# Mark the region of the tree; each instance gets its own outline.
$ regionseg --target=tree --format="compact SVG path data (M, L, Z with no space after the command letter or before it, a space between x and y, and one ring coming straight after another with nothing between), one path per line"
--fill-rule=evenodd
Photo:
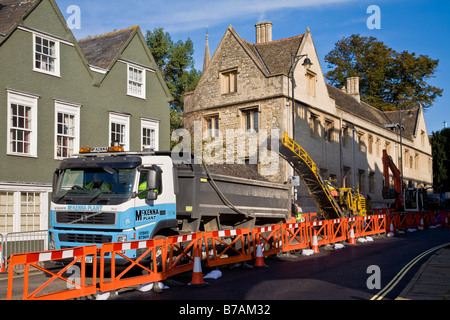
M450 178L448 170L450 163L450 129L444 129L437 132L432 132L432 137L430 141L432 146L433 168L433 183L435 188L439 188L442 184L445 190L450 190Z
M163 28L155 28L153 32L148 30L145 38L154 58L164 77L166 83L174 99L172 108L179 112L183 110L184 96L184 92L194 90L197 85L201 75L199 71L194 68L194 64L193 53L194 55L193 43L189 38L184 42L180 40L176 42L173 42L169 33L165 32ZM180 114L174 113L174 119L178 118ZM180 123L179 119L172 124Z
M373 37L362 37L358 35L351 35L350 37L344 38L335 44L335 48L326 55L325 60L331 70L326 75L327 80L333 85L337 87L345 86L347 77L352 77L356 76L360 78L360 91L361 99L373 106L385 111L417 107L419 102L426 109L432 106L433 102L442 94L443 90L428 84L427 80L433 77L439 62L425 55L416 56L415 54L404 51L400 53L388 47L382 42Z

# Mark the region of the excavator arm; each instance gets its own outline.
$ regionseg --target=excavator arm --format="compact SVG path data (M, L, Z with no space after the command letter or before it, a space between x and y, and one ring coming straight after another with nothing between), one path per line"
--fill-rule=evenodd
M282 134L279 152L280 156L290 164L303 182L310 194L313 200L317 206L320 214L326 219L344 218L345 214L337 202L332 195L331 191L321 176L319 170L314 162L302 147L289 137L287 133Z

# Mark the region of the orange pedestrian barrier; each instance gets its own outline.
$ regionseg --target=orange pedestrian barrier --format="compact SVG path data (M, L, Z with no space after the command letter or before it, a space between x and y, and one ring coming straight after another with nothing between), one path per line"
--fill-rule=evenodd
M195 233L169 237L165 239L163 255L163 261L167 261L164 265L165 278L167 278L174 275L192 270L194 262L194 254L195 250L201 248L202 244L203 232L199 232Z
M361 217L361 236L368 236L378 234L380 233L378 229L378 225L377 221L378 219L376 215L370 215L372 216L367 216Z
M164 280L165 276L163 269L164 247L164 239L159 238L149 240L118 243L107 243L102 245L100 252L100 276L99 287L101 292L106 292L132 286ZM110 279L105 278L105 257L110 257ZM137 257L136 259L127 257L124 253L131 250L135 250ZM138 272L130 272L132 268L140 268L142 272L148 273L137 276L132 276ZM116 276L116 270L118 265L125 265L124 270ZM120 259L115 259L117 255Z
M253 228L251 234L252 234L253 252L254 257L256 257L256 247L259 242L263 251L263 255L264 257L276 254L280 252L280 225L274 225L272 226Z
M310 234L307 227L306 223L298 223L290 224L292 223L284 224L281 227L282 251L284 252L309 248L311 240L310 239Z
M329 230L328 229L330 239L330 243L335 243L347 240L348 238L348 219L332 219L334 220L329 220L328 226Z
M96 293L97 257L98 247L96 245L61 250L17 254L10 256L8 281L7 300L13 300L14 276L14 267L17 265L24 265L23 288L22 300L64 300L77 298ZM29 282L30 266L52 276L46 281L29 294L31 284ZM56 273L41 266L42 263L56 260L72 261ZM92 279L90 284L86 283L86 259L92 260ZM76 263L80 264L79 274L71 272L72 268ZM71 276L65 277L66 272ZM57 283L56 279L63 280Z
M347 221L349 238L350 240L350 233L353 228L353 230L354 238L358 238L362 236L361 230L362 222L361 224L362 218L362 217L358 216L360 217L353 217L347 218Z
M387 225L388 220L387 215L383 214L378 214L377 217L376 224L377 222L377 227L379 234L386 233L388 230L388 223Z
M207 254L207 260L208 266L212 267L251 260L252 256L250 252L250 239L251 241L250 231L247 227L243 229L216 231L205 232L204 235L205 243L205 247ZM212 250L212 254L209 254L210 250Z
M316 221L307 223L307 224L309 228L310 238L313 239L313 235L317 237L317 246L320 246L332 243L330 234L329 233L329 225L331 220L324 220L320 221Z

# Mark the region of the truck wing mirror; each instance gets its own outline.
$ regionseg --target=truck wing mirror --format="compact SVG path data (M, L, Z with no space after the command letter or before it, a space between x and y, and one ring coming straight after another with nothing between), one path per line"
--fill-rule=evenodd
M150 190L149 190L147 194L147 195L146 199L152 201L156 200L158 197L158 193L156 191Z

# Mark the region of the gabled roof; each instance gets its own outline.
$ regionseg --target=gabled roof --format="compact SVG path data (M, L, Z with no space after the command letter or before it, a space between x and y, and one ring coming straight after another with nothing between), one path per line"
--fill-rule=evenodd
M304 37L301 35L289 38L262 43L253 44L240 37L231 25L227 28L236 39L240 43L242 47L266 76L272 76L281 74L288 75L291 64L291 54L297 54L300 46Z
M261 58L268 70L270 74L281 74L288 75L290 70L291 62L291 56L292 54L296 55L298 51L303 39L303 35L299 35L291 38L256 44L252 45L254 49Z
M385 129L385 125L399 123L399 111L382 111L362 101L360 103L350 95L328 84L327 87L329 94L329 96L335 100L336 106L342 110L358 117L374 124ZM402 125L405 129L404 136L406 138L412 139L415 134L415 131L420 109L416 109L402 110Z
M115 60L123 48L129 41L134 32L139 27L134 26L129 28L91 37L80 40L78 42L87 59L89 64L104 69L108 69Z
M297 55L305 38L305 34L296 36L289 38L262 43L253 44L241 38L231 25L227 28L255 63L258 68L267 76L282 75L288 76L291 68L291 54ZM372 123L377 126L384 129L387 124L399 123L398 111L390 112L384 112L362 101L358 102L354 97L326 83L330 99L333 98L337 107L342 110L357 117ZM406 138L412 139L415 134L420 109L402 110L402 125L406 128L404 133Z
M40 0L0 0L0 33L6 36L16 25L21 19L23 19Z
M401 117L402 125L405 129L404 134L405 137L412 138L416 133L416 128L420 111L419 107L414 109L402 110L401 113ZM400 119L399 118L399 111L386 111L385 114L389 118L391 123L399 123Z

